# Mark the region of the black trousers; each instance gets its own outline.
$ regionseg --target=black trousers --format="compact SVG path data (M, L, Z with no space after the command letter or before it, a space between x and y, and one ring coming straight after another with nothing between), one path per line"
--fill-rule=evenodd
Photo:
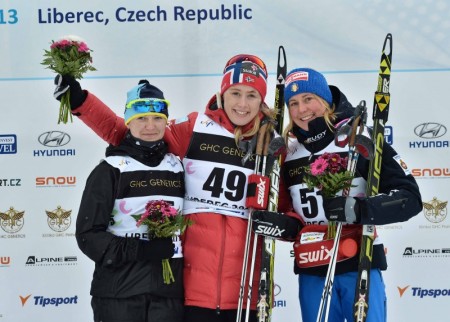
M183 305L184 299L165 298L145 294L138 295L128 298L119 299L115 298L106 298L92 297L91 304L93 310L95 322L182 322L184 307Z
M237 310L219 310L203 308L191 306L186 306L184 310L185 311L184 318L183 322L236 322ZM256 312L255 310L251 310L249 316L249 322L257 322ZM246 313L244 309L241 321L244 322Z

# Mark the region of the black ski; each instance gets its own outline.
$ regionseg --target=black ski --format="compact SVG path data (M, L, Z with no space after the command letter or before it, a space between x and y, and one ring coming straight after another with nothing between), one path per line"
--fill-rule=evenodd
M384 43L381 58L377 90L374 97L373 126L372 140L375 144L375 156L371 161L368 175L366 195L373 196L378 194L384 141L385 124L388 119L390 96L389 90L391 70L392 50L392 36L389 32L386 37ZM358 278L357 282L354 307L354 312L355 322L365 322L367 317L369 298L370 272L372 260L373 246L375 235L375 225L363 225L363 230L359 262ZM389 53L385 52L389 49Z
M275 239L270 237L263 237L263 246L262 250L260 282L258 289L257 314L258 318L258 322L270 322L274 299L273 289L274 283L274 269L275 247ZM275 100L274 107L278 112L276 118L277 123L274 128L280 135L282 134L284 113L284 88L287 71L286 55L283 46L280 46L278 51L277 80L275 94ZM270 187L268 207L268 211L277 211L278 205L278 196L280 176L280 156L271 169L270 176Z

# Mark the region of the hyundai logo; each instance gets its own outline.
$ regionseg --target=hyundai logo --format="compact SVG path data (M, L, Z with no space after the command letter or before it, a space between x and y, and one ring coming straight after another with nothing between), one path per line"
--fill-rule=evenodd
M65 145L69 143L71 138L68 134L60 131L49 131L41 134L38 138L39 143L47 147L60 147Z
M415 127L414 132L417 136L423 139L433 139L441 137L446 134L447 130L445 126L441 124L432 122L428 122L420 124L419 125Z
M281 292L281 287L277 284L274 285L274 291L273 289L274 295L274 297L280 294Z

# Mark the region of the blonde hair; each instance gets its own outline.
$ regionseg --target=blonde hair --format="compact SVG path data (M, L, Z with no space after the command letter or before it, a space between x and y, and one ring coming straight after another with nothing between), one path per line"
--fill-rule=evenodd
M323 116L327 125L329 129L333 131L334 127L333 123L336 119L337 115L335 112L335 105L330 106L330 104L325 100L321 97L315 94L311 93L311 95L312 95L320 101L325 108L325 111ZM292 120L290 116L289 117L289 122L287 126L283 132L283 137L287 147L289 137L292 135L292 130L294 126L294 122ZM289 106L288 109L289 111Z

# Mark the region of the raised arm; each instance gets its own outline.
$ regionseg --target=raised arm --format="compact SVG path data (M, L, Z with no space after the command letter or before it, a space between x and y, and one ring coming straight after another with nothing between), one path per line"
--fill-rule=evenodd
M55 78L55 83L56 87L54 93L54 97L60 101L63 95L70 89L70 106L73 115L77 116L100 137L107 142L117 146L127 131L123 118L117 116L110 108L94 95L86 90L82 90L80 83L73 77L65 75L57 75Z
M127 132L127 127L125 126L124 119L116 115L110 108L94 95L86 91L87 95L83 104L76 109L72 109L72 113L77 116L100 137L107 142L114 145L118 145Z

